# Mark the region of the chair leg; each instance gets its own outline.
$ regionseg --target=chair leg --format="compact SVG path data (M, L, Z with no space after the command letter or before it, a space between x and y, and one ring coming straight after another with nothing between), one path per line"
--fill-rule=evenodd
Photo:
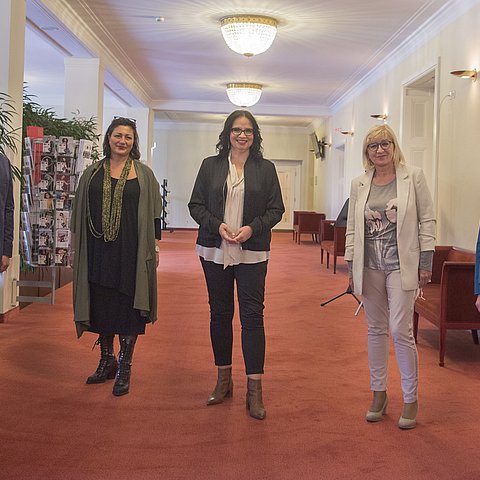
M327 256L326 263L327 269L329 269L329 257L330 255L328 251L327 252Z
M440 327L439 342L439 365L443 367L444 365L445 350L446 334L446 328L444 327Z
M472 329L471 332L472 332L472 336L474 344L479 344L478 331L476 329Z
M321 248L321 264L323 265L324 250Z
M336 255L335 255L333 255L333 259L334 259L333 263L334 267L333 273L336 274L337 257Z

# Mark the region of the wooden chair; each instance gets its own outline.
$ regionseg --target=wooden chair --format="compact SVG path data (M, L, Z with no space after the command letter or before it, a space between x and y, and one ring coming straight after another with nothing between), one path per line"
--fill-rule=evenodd
M471 330L473 340L475 344L479 343L477 328L480 329L480 315L475 306L475 297L473 289L475 264L475 252L457 248L452 246L436 246L433 261L432 281L423 290L423 298L419 297L415 302L413 322L414 337L417 339L419 317L424 318L439 328L439 365L443 367L446 347L446 334L448 329Z
M336 273L337 257L345 255L345 241L346 227L340 227L335 225L336 221L334 220L325 220L322 221L320 241L321 253L321 264L323 264L323 260L324 250L327 255L326 265L328 270L330 255L333 256L334 275Z
M312 241L319 243L319 239L321 227L321 223L325 218L325 214L321 213L313 212L298 212L298 224L294 228L294 238L296 238L299 245L301 242L301 234L312 234Z
M293 211L293 232L292 230L293 237L293 241L297 243L299 218L301 214L308 213L316 213L313 211Z

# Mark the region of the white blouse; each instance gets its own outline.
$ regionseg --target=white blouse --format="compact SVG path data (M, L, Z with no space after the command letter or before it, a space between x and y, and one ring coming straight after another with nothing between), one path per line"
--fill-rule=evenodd
M269 259L269 251L254 251L242 249L241 244L230 243L223 239L220 248L212 247L205 247L197 244L196 248L197 254L206 261L211 261L218 264L223 264L224 269L230 266L241 264L250 264L263 262ZM242 224L245 188L243 170L240 175L229 157L229 172L227 178L227 192L224 216L224 221L232 231L236 232L241 228Z

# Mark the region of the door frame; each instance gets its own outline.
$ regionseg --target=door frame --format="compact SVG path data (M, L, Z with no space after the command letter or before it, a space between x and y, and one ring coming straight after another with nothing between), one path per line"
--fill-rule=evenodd
M407 126L407 121L405 110L405 105L408 88L414 88L416 83L427 76L434 76L433 107L432 130L432 181L433 189L432 194L435 211L437 211L438 199L438 170L439 148L439 123L440 87L439 83L440 79L440 58L438 58L436 63L432 64L420 71L414 74L402 82L400 110L401 111L400 120L400 125L399 138L402 146L406 137L405 133Z

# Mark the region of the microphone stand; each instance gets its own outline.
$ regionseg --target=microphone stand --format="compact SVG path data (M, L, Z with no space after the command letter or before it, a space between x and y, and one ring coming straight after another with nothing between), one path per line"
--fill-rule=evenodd
M355 313L355 316L357 316L359 312L363 305L363 304L359 299L353 292L349 284L346 290L346 291L336 296L321 304L322 307L335 300L347 294L349 294L357 301L358 305L358 307Z

